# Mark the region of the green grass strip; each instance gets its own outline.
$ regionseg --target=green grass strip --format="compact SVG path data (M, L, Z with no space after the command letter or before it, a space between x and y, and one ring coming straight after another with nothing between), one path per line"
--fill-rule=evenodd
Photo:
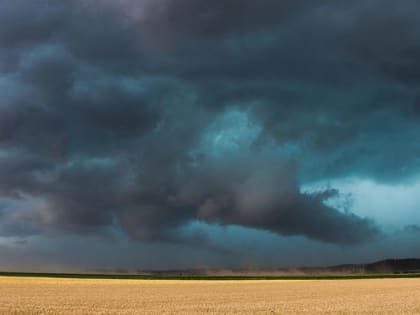
M7 272L0 272L0 277L27 277L50 278L77 279L101 279L136 280L207 280L214 281L237 280L343 280L366 279L394 279L405 278L420 278L420 274L416 273L381 274L347 274L325 275L301 275L263 276L231 275L227 276L187 275L155 275L113 274L83 274L61 273L29 273Z

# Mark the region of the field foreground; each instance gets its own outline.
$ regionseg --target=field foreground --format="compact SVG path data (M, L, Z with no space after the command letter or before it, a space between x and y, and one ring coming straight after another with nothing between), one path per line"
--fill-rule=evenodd
M374 279L352 280L309 280L297 281L293 280L229 281L193 281L171 280L107 280L0 277L0 314L7 314L172 314L176 313L187 314L201 313L214 314L293 314L299 313L320 314L356 314L420 314L420 279Z

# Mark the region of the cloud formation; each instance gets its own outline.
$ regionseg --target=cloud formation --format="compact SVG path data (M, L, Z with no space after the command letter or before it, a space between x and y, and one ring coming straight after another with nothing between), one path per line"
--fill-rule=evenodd
M9 236L54 233L101 233L111 228L121 229L132 238L145 241L194 242L194 236L183 233L184 227L194 221L259 229L282 235L300 235L319 241L344 245L360 244L380 235L379 228L371 220L328 205L328 200L341 196L335 188L306 193L301 187L304 183L338 177L359 176L389 182L404 180L419 172L419 92L416 85L419 75L418 2L409 0L398 6L377 1L344 3L333 1L210 1L198 0L118 1L69 1L65 3L10 1L0 1L0 97L0 234Z

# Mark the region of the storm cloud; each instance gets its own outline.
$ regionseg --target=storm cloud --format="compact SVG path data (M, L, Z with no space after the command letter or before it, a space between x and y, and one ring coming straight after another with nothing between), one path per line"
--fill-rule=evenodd
M369 178L377 182L390 183L409 181L420 173L420 91L418 87L420 73L419 2L412 0L396 3L389 1L235 1L176 0L138 1L14 1L0 0L0 236L108 234L114 228L136 241L196 244L196 234L186 232L185 227L197 221L219 226L238 226L266 231L283 236L303 236L312 240L341 245L358 245L382 237L384 232L378 223L332 201L346 197L333 187L305 190L303 186L345 177Z

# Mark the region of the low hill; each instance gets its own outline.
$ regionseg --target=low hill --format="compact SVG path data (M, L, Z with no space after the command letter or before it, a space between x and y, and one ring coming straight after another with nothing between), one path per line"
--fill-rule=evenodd
M344 273L342 272L359 273L420 273L420 259L410 258L408 259L389 259L378 261L373 263L365 264L348 264L329 267L325 268L325 271L337 272Z

